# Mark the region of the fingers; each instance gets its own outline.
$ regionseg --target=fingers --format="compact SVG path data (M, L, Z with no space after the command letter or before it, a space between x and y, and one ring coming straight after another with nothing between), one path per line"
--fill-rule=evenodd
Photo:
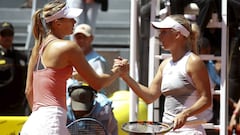
M114 59L114 63L113 67L115 68L116 67L121 67L128 64L128 59L123 59L123 58L119 56L119 57Z
M114 63L112 68L116 71L120 72L120 76L123 76L128 74L129 70L129 66L128 59L125 59L119 56L120 57L118 57L114 59Z
M185 122L180 120L175 120L174 123L173 128L174 130L180 128L184 125Z
M182 125L183 127L186 122L187 117L188 116L184 115L184 113L179 113L179 115L178 113L174 119L174 124L173 128L174 130L182 127Z

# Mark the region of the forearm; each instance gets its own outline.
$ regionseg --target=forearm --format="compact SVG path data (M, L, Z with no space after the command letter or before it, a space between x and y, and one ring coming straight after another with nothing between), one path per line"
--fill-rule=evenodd
M33 103L33 93L32 89L29 89L27 87L25 92L28 103L29 106L32 111Z
M198 101L194 103L191 107L185 109L182 113L188 117L198 114L202 112L207 109L207 108L211 106L212 102L211 98L203 96L201 97L200 97Z
M116 70L111 70L111 72L107 74L103 74L105 73L98 75L96 72L94 76L95 79L94 80L91 76L90 79L88 75L87 79L85 79L86 84L87 83L93 88L98 91L99 90L100 90L105 87L109 86L111 84L118 78L120 74L117 70L115 71Z
M136 94L137 95L141 98L148 104L153 102L155 98L150 93L148 89L148 88L143 85L142 85L134 80L133 78L128 75L124 75L123 77L122 75L122 78L128 85Z
M29 105L32 110L33 102L33 92L32 81L32 77L29 75L28 75L26 83L25 94Z
M101 88L102 88L106 87L110 85L119 77L119 73L117 72L111 72L107 74L104 73L100 75L102 80L103 81L99 81L101 82L99 83Z
M236 127L237 122L237 118L239 118L239 115L240 111L239 113L240 109L240 98L237 104L235 109L234 110L230 120L229 125L230 129L234 128L235 125Z
M35 65L32 57L30 57L28 68L27 73L26 85L25 92L26 97L29 105L32 110L33 102L33 75L34 67L36 67L32 65Z
M240 99L239 99L235 109L234 108L233 115L231 116L235 116L239 115L240 111Z

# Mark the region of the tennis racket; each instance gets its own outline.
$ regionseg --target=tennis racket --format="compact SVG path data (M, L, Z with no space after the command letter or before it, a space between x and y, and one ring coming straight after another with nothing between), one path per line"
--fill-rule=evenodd
M168 132L173 128L173 124L167 124L160 122L144 121L134 121L132 122L128 122L122 125L122 129L127 132L132 133L137 133L154 134L163 134Z
M103 125L98 120L91 118L82 118L78 119L74 121L68 125L67 126L68 129L71 135L107 135L107 132Z
M122 125L122 129L127 132L132 133L137 133L142 134L140 133L149 134L163 134L168 132L173 129L173 122L170 124L168 124L160 122L144 121L135 121L131 122L128 122ZM190 125L201 124L205 123L204 121L200 120L190 120L186 121L185 125Z

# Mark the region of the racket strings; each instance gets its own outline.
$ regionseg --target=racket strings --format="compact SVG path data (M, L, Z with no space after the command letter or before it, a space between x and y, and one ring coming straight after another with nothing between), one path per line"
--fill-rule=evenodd
M144 124L131 124L133 125L128 125L128 127L130 130L134 130L139 131L140 130L141 131L150 132L154 132L161 131L165 129L166 129L166 127L162 125L158 125Z
M78 120L80 121L75 121L75 122L68 126L68 129L71 134L72 135L106 135L106 132L103 126L98 121L92 120Z
M137 133L164 133L170 131L171 129L170 125L165 124L161 123L144 123L138 122L140 123L128 123L123 126L122 129L128 132Z

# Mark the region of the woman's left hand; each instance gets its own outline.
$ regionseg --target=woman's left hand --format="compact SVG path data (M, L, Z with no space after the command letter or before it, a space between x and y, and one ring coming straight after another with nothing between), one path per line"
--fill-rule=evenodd
M115 59L114 58L114 63L112 69L117 69L120 73L121 71L121 75L128 74L129 68L129 64L127 59L124 59L120 57L119 57Z
M177 114L175 118L174 119L174 124L173 129L177 129L182 127L186 122L187 119L187 115L186 114L182 112L182 113Z

